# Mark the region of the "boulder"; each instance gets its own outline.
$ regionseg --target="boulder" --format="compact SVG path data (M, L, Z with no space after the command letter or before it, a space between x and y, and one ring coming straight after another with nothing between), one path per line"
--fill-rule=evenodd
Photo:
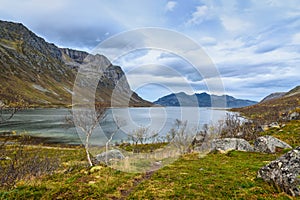
M300 114L298 112L294 112L289 115L289 120L294 120L299 119Z
M271 183L278 187L283 191L293 196L300 196L300 181L299 177L300 171L300 147L295 148L297 149L292 150L279 158L276 160L261 168L258 172L257 177L261 178L267 182Z
M254 150L258 152L269 153L274 153L276 152L276 148L288 149L289 148L291 149L292 147L286 143L272 136L266 135L267 136L262 136L256 139L254 143Z
M112 149L114 150L110 150L106 152L104 152L100 154L96 155L96 159L99 163L100 162L106 163L106 159L107 157L107 162L110 162L114 160L121 160L125 158L121 151L120 151L116 149Z
M253 147L249 144L246 140L237 138L224 138L220 139L215 139L213 140L208 144L205 143L200 146L195 148L196 151L202 151L209 150L210 152L214 151L227 152L231 150L245 151L249 151L250 152L254 151Z
M221 139L214 139L211 144L211 151L217 150L220 151L220 150L223 151L237 150L240 151L253 151L253 148L246 140L237 138L225 138Z
M273 123L269 124L269 128L280 128L280 124L279 126L278 122L271 122Z

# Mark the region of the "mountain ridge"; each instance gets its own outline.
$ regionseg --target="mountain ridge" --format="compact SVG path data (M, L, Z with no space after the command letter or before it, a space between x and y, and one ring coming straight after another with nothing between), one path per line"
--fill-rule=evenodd
M173 93L160 98L152 103L157 104L163 106L179 106L200 107L228 107L232 108L246 106L252 105L258 102L255 101L241 99L237 99L231 96L227 95L217 96L219 95L211 95L205 92L201 93L197 93L190 95L187 94L183 92L179 92L181 93Z
M300 86L297 86L287 92L285 92L282 96L275 98L270 99L266 101L262 101L257 104L251 106L235 109L232 110L243 113L246 117L253 118L268 122L273 122L283 118L294 112L299 112L300 104ZM270 96L269 94L267 97Z

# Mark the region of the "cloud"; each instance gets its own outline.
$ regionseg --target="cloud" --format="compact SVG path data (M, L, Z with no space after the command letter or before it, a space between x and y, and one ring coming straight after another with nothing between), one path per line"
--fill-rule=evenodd
M248 30L250 27L251 29L251 24L248 22L244 20L237 18L233 16L223 16L219 19L221 19L223 25L227 31L232 32L238 32Z
M177 4L177 2L173 1L168 1L165 7L165 10L168 11L173 11Z
M204 37L202 37L199 42L200 42L201 45L207 46L216 45L217 44L217 40L215 38L206 36Z
M202 6L198 6L196 7L196 11L192 13L192 15L190 19L188 20L186 24L189 25L194 25L201 24L207 17L209 8L205 5Z
M291 41L293 45L300 45L300 33L297 33L292 36L292 41Z
M197 81L202 79L202 77L199 73L198 69L191 65L190 63L178 56L164 51L158 50L140 50L139 56L135 53L126 55L122 57L115 61L115 64L120 65L123 67L127 75L134 75L137 77L140 75L148 75L155 76L163 78L178 77L183 77L190 81Z
M19 1L15 0L6 1L0 0L0 19L21 22L34 32L59 46L100 53L106 55L110 58L127 53L116 60L111 60L121 66L129 76L128 80L134 86L138 85L139 79L151 80L172 85L175 91L183 90L181 81L189 83L193 89L201 91L207 89L205 80L215 81L216 75L213 63L217 66L229 94L239 97L259 100L271 92L280 91L286 91L299 84L300 44L300 7L298 2L293 0L260 1L256 0L250 1L204 0L194 0L181 3L177 0L157 1L147 0L143 1L133 0L129 3L125 0L117 0L113 2L108 0L99 1L95 0L86 1L54 0L47 7L43 2L36 0ZM99 43L105 41L116 34L141 27L161 27L177 31L190 37L205 49L212 61L210 63L203 53L199 53L196 48L170 35L156 34L156 41L151 40L152 35L133 35L126 40L119 40L107 43L99 49L94 49ZM164 51L139 50L131 52L126 51L142 46L158 46L162 44L173 49L172 53ZM198 63L203 74L198 75L189 63L176 55L183 53L191 60L202 60ZM153 91L159 87L151 86L151 92L142 89L138 91L152 98L160 97L163 93L167 94L171 90Z
M261 54L264 53L270 52L275 50L279 48L280 48L280 46L275 44L264 44L261 46L259 45L255 51L255 53Z

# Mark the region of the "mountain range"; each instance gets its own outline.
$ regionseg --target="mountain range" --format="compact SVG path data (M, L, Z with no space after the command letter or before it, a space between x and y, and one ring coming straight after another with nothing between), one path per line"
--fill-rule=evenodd
M103 63L107 63L108 67L103 72L97 87L96 97L96 101L106 105L111 105L111 95L116 86L121 87L118 91L118 105L143 106L148 106L153 104L144 100L131 90L121 67L112 65L108 59L102 55L92 55L86 52L65 48L60 48L53 44L47 42L20 23L7 22L0 20L0 101L7 102L15 101L20 98L33 107L44 107L67 106L71 104L73 86L79 66L91 64L99 67ZM130 100L126 102L128 95Z
M248 106L256 104L257 102L249 100L239 99L237 99L231 96L227 95L217 96L219 95L211 95L204 92L204 93L189 95L183 92L182 92L174 94L175 93L173 93L163 97L159 98L157 101L153 102L155 104L165 106L179 106L200 107L227 107L232 108Z

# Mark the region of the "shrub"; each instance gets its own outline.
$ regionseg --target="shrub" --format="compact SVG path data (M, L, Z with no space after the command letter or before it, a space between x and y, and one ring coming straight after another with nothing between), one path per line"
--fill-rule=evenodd
M51 158L46 155L44 155L40 148L30 148L25 145L30 140L30 136L22 136L19 142L14 143L9 145L5 140L0 146L0 187L9 189L13 187L20 180L24 181L29 180L34 177L38 177L47 174L51 174L59 166L59 162L57 158L51 157Z

